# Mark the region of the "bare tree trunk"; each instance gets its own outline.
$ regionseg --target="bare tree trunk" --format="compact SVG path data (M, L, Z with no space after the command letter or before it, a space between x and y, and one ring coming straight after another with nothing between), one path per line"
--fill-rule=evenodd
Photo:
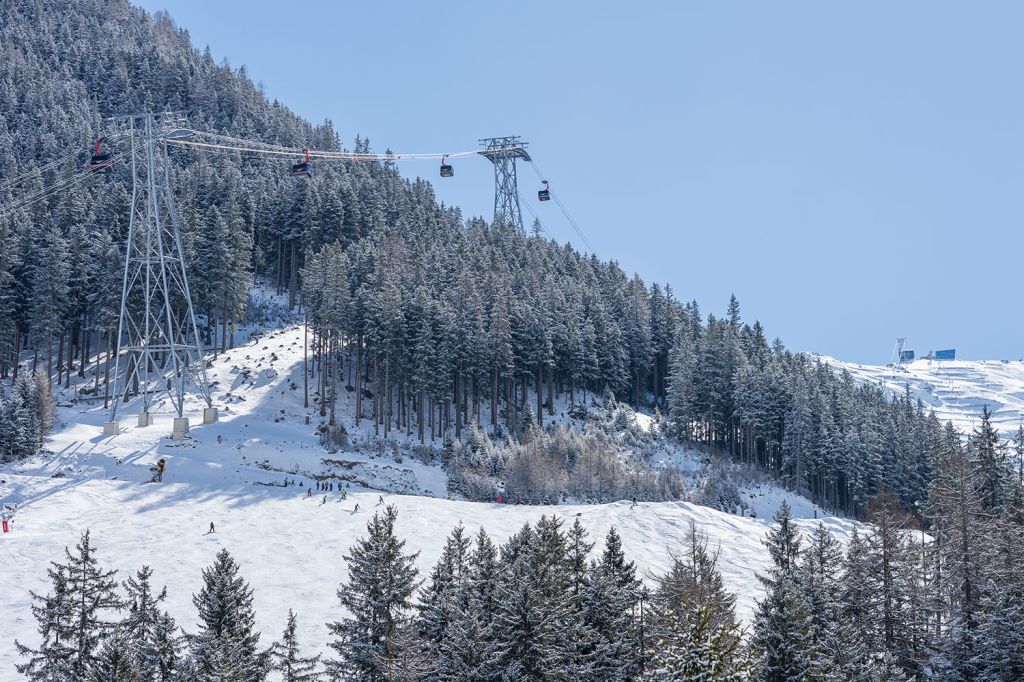
M70 377L72 372L73 362L73 347L72 340L74 337L74 327L69 325L68 334L65 374L65 388L70 388Z
M491 414L492 432L496 435L497 433L498 417L498 388L499 378L497 366L495 367L493 371L492 391L491 400Z
M20 365L19 361L21 338L21 331L16 326L15 333L15 339L12 351L11 358L12 372L11 381L12 387L17 379L18 370Z
M304 392L304 408L309 408L309 400L308 379L309 375L308 364L308 326L304 318L303 361L303 374L304 382L303 386Z
M356 400L356 411L355 422L358 427L361 418L362 398L362 348L361 335L357 336L355 378Z
M87 366L90 355L90 346L91 336L88 331L86 324L80 324L81 339L80 344L81 356L78 374L80 378L84 378L86 373Z
M296 302L298 277L298 251L296 238L289 241L291 245L290 254L289 303L289 309L294 308Z
M543 428L543 416L542 371L542 367L541 363L537 363L536 372L536 383L537 423L540 428Z
M222 326L221 337L221 352L225 353L227 349L228 316L226 306L222 306L222 318L221 322Z
M461 439L462 424L463 422L460 398L461 380L461 360L455 374L454 385L455 421L456 439Z
M104 409L108 408L110 396L110 383L109 379L111 356L111 350L113 341L112 334L108 329L107 336L107 343L106 356L104 366Z
M52 334L48 334L48 341L47 364L47 380L52 382L53 358L53 343ZM59 382L59 376L58 379Z

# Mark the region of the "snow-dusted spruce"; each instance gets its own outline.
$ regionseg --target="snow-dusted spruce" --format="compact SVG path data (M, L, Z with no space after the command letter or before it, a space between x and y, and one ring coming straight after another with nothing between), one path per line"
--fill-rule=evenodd
M320 669L320 656L308 657L303 657L296 633L297 620L293 611L289 609L287 624L280 640L272 645L269 652L272 660L272 668L279 673L283 682L314 682L325 678L325 674Z
M203 571L203 589L192 598L200 616L199 631L188 636L194 668L189 677L197 682L258 682L266 677L269 667L269 656L258 648L259 633L254 631L255 615L252 608L253 593L251 588L239 574L239 567L228 551L223 549L217 554L214 564Z
M788 504L783 503L774 519L780 526L768 532L765 543L774 564L767 574L757 576L765 586L766 595L758 604L751 641L751 645L757 657L757 681L768 682L808 679L814 667L818 652L814 648L813 624L809 605L801 592L798 580L798 563L800 548L800 538L791 518Z
M413 595L419 584L414 563L416 556L402 553L406 541L397 538L394 531L397 508L389 505L381 512L377 512L369 523L367 537L359 539L344 558L349 567L349 579L338 588L338 599L347 612L346 618L328 625L335 638L330 645L340 657L328 663L328 668L337 676L368 680L391 679L401 670L414 671L420 668L420 656L407 631L410 623Z
M167 594L166 586L156 593L150 583L153 572L149 566L143 566L136 575L125 580L124 587L127 595L125 616L118 626L120 640L127 644L134 673L140 682L158 682L175 679L184 657L182 650L184 642L172 617L165 611L160 611Z
M16 642L19 653L29 658L28 662L18 666L18 672L33 680L46 680L85 679L91 672L105 638L115 629L116 621L109 619L123 606L116 593L115 571L104 571L98 564L88 530L77 545L74 553L65 548L66 563L53 562L48 571L53 587L53 593L44 597L32 594L36 604L33 609L43 641L40 647L34 650Z

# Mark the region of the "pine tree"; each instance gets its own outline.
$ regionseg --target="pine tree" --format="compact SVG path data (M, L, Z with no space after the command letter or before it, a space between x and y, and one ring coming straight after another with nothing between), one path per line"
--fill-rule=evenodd
M328 664L333 674L351 679L372 681L385 680L396 671L400 629L407 623L412 603L412 596L418 586L417 573L414 563L418 554L403 555L404 541L395 537L394 528L398 508L389 505L382 513L376 513L368 525L368 536L358 540L344 557L349 566L349 580L338 589L339 602L349 613L349 618L327 625L335 639L329 644L342 658Z
M567 644L563 636L569 612L567 580L561 569L565 560L565 538L560 528L560 521L552 517L543 517L534 531L527 525L502 548L502 559L505 566L498 580L496 612L491 627L493 672L500 679L518 679L547 680L558 679L565 667Z
M266 654L258 650L259 633L254 631L255 615L252 608L253 591L239 573L239 566L225 548L217 554L214 564L203 570L203 589L193 597L193 602L200 614L199 632L188 636L196 670L198 682L258 682L266 678L269 666Z
M320 656L308 658L302 657L296 633L297 626L296 617L293 611L289 609L287 624L280 640L272 645L269 651L272 669L280 673L283 682L314 682L323 678L323 674L317 670L320 660Z
M468 607L469 555L471 540L465 536L464 529L460 523L450 534L440 557L429 577L427 586L421 594L417 629L430 655L434 658L441 658L439 652L447 636L447 630L462 611ZM443 669L447 667L442 659L437 664Z
M31 680L46 681L60 681L73 679L74 643L71 632L72 606L68 585L65 566L55 563L48 571L54 591L44 597L31 593L33 601L32 611L37 623L42 642L38 649L32 649L15 640L15 645L20 655L29 658L28 662L17 666L17 671Z
M752 666L749 654L742 645L740 627L735 623L716 626L714 609L709 606L696 606L676 612L670 612L666 624L653 649L653 662L644 679L685 681L698 680L712 682L744 682L749 679Z
M32 608L44 639L41 649L36 651L17 643L19 653L30 658L30 662L19 667L19 671L33 679L50 679L50 675L67 675L81 680L89 675L96 661L99 648L114 629L116 623L105 619L110 612L119 610L122 605L115 592L115 571L104 571L99 567L88 531L85 531L73 554L65 547L66 564L54 562L48 572L54 587L53 595L42 598L32 594L38 605Z
M668 625L670 614L703 607L711 616L713 626L737 625L734 612L736 596L726 591L722 577L717 568L718 552L709 552L707 536L696 528L692 522L683 541L683 554L674 558L669 572L657 578L657 585L652 600L656 617L660 624Z
M842 600L844 557L840 544L823 525L819 524L812 533L799 568L799 586L807 603L813 628L813 647L819 654L814 677L824 680L868 680L866 662L869 658L853 624L844 617Z
M591 564L590 588L585 606L588 625L600 639L601 645L600 657L594 664L596 669L608 674L613 670L621 669L630 675L636 675L642 667L645 654L641 649L640 631L633 617L639 614L638 609L641 585L637 579L635 565L626 559L618 532L613 526L605 537L605 547L599 559Z
M149 566L143 566L134 577L129 577L124 584L127 595L126 604L127 614L118 626L122 643L126 644L139 682L162 682L175 679L178 672L179 651L183 643L177 633L173 618L165 611L161 612L160 606L167 597L166 587L155 595L150 583L153 572Z
M1006 457L1005 449L1000 441L998 433L991 423L991 414L986 404L983 408L979 424L971 436L968 446L973 452L983 507L990 513L999 514L1003 509L1011 473Z
M94 682L131 682L141 679L147 679L140 677L132 655L131 645L121 633L117 633L105 640L94 662L91 667L88 679Z
M765 587L766 595L757 605L751 644L757 658L757 664L754 679L764 682L791 682L811 679L818 654L814 647L815 632L811 613L797 583L797 573L800 541L792 522L789 505L784 501L773 518L778 527L769 530L765 542L774 564L767 574L757 576Z

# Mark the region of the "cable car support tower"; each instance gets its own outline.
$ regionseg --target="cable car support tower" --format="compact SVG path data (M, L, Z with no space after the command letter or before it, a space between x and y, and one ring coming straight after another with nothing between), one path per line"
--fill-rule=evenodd
M478 153L487 158L493 163L495 171L495 192L493 221L516 226L522 233L524 230L521 214L517 184L516 159L522 159L529 162L531 158L526 150L527 143L521 142L519 136L480 138L479 143L483 147Z
M166 141L189 135L182 117L172 113L159 114L145 113L111 119L121 132L115 139L127 139L130 146L129 164L132 175L132 190L118 328L110 421L104 424L104 435L116 435L119 431L118 408L134 394L141 396L142 404L137 423L140 428L153 424L151 409L155 397L166 392L175 409L172 438L185 438L189 431L189 420L184 415L185 394L191 385L205 402L204 423L216 423L218 416L217 409L212 406L202 346L190 293L180 227L170 187L170 166Z

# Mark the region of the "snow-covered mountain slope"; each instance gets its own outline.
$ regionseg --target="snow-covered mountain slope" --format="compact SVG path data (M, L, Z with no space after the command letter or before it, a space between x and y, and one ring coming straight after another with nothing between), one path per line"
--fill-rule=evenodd
M324 624L341 616L334 592L348 574L342 556L364 530L379 501L377 492L353 492L343 501L337 492L308 497L297 487L268 487L225 483L225 473L235 470L226 460L210 460L208 482L200 483L197 470L186 483L144 484L128 480L55 478L44 475L52 468L51 462L6 475L3 491L22 499L12 533L0 536L0 562L4 567L5 598L0 601L0 621L9 637L0 649L0 679L9 679L16 659L10 638L36 643L28 590L47 593L46 562L63 558L63 546L73 545L83 530L91 529L102 565L120 570L121 577L147 562L155 569L154 583L169 585L168 610L188 630L197 620L190 596L200 588L201 572L222 546L231 551L254 588L258 625L267 641L279 635L290 607L300 615L301 641L312 650L324 650L328 634ZM460 522L474 533L482 525L496 541L504 541L525 523L534 523L544 514L557 514L569 523L578 515L602 550L602 536L614 525L621 533L625 550L646 577L666 571L690 523L696 524L721 551L721 567L727 587L738 594L738 614L749 621L760 586L754 574L767 568L769 559L761 543L769 522L731 515L688 503L642 503L633 510L628 502L600 505L542 507L473 503L384 493L385 500L399 508L398 532L408 540L407 550L420 552L417 564L423 575L438 558L446 534ZM832 518L820 521L845 540L855 523ZM88 441L78 450L81 458L101 444ZM817 521L801 520L800 527L810 529ZM216 534L206 534L210 522L216 523ZM139 458L124 466L140 467Z
M908 385L911 395L921 400L934 411L940 419L952 421L963 432L971 432L985 405L992 412L994 425L1004 437L1010 437L1024 418L1024 361L972 361L964 360L942 361L920 360L904 364L899 368L883 365L866 365L847 362L823 355L817 355L820 359L838 369L848 370L858 381L878 383L895 392L903 392Z
M396 434L392 445L381 447L373 438L372 419L353 426L354 395L342 391L338 416L350 431L350 446L333 454L322 448L315 430L320 418L315 404L305 407L302 386L303 329L272 314L262 330L238 330L239 346L213 360L208 371L221 418L218 424L201 425L201 402L191 399L185 408L193 424L189 440L170 440L172 411L165 401L154 405L155 424L136 428L137 403L128 403L119 414L122 430L116 437L102 436L102 424L108 417L101 400L70 402L79 393L75 386L57 395L62 402L46 451L28 461L0 468L0 503L18 506L11 533L0 534L0 566L4 566L5 596L0 602L0 622L13 626L4 630L28 644L37 641L28 592L47 593L46 567L90 528L103 565L120 570L122 576L146 563L153 566L157 583L169 585L169 611L188 630L197 619L190 598L199 589L202 568L210 564L220 546L230 549L255 589L258 621L266 642L279 635L289 607L299 612L302 641L312 650L322 650L328 636L324 624L340 617L334 590L347 575L342 555L362 533L380 495L399 508L399 531L419 555L418 567L425 574L438 557L446 535L460 521L473 533L482 525L497 542L544 514L557 514L570 523L578 514L601 551L603 536L613 524L622 534L625 549L647 579L666 570L690 523L698 525L721 550L721 565L727 586L739 595L738 614L748 620L761 587L754 574L767 567L768 557L761 543L772 515L783 499L790 502L802 528L810 529L818 518L845 540L855 523L828 517L808 501L767 482L740 491L751 519L684 502L628 504L535 506L477 503L446 499L446 476L409 438ZM304 496L316 476L350 486L346 500L337 491ZM705 455L673 450L674 465L690 468L699 477ZM10 641L0 648L0 679L10 679L17 656ZM162 456L168 462L163 484L151 484L149 467ZM637 415L639 430L650 431L651 419ZM216 534L205 534L211 521L216 524ZM283 487L285 478L300 484Z

